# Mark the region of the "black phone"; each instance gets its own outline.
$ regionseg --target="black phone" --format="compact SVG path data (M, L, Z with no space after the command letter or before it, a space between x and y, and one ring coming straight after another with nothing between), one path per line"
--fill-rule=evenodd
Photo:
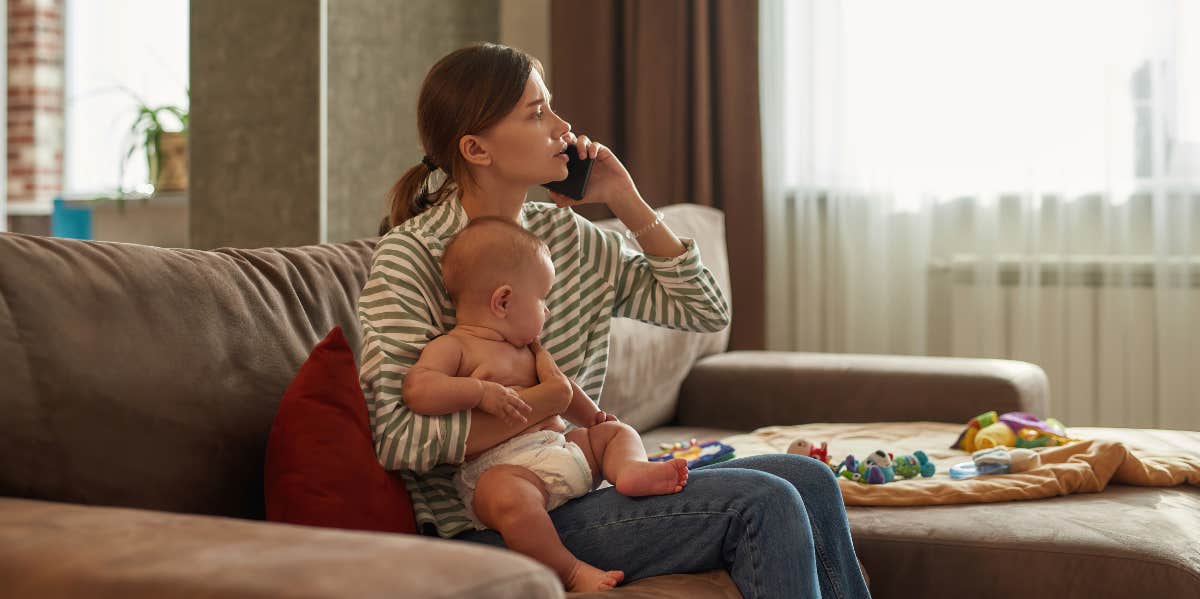
M568 175L564 180L545 183L541 185L552 191L576 200L582 200L584 196L594 159L592 158L580 159L578 155L578 146L570 145L565 152L568 157Z

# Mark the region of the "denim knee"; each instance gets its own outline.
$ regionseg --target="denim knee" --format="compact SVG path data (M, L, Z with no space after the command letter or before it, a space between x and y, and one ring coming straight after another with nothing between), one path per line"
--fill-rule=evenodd
M745 469L736 471L730 470L722 473L722 477L727 477L725 483L735 485L740 492L735 493L735 498L746 502L751 507L762 505L782 506L793 503L799 509L803 509L803 501L794 484L782 477L770 471L755 469Z
M811 457L789 454L771 454L744 458L739 465L744 468L751 468L769 473L785 479L797 487L804 487L806 497L809 492L819 493L826 492L840 494L836 477L828 465Z

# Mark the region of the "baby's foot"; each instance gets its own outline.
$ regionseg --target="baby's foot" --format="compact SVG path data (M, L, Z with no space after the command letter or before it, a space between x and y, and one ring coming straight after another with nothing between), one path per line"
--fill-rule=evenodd
M624 576L623 571L603 571L581 561L577 560L575 565L570 574L566 583L569 592L583 592L609 590L613 588L623 580Z
M687 482L688 474L687 460L680 458L664 462L639 462L628 465L621 473L620 477L615 483L618 492L626 496L642 496L670 494L680 492Z

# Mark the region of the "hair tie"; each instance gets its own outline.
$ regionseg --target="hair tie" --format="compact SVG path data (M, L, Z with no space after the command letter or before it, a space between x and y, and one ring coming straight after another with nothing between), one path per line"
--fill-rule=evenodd
M431 157L425 154L421 161L424 166L431 172L432 172L438 169L437 165L433 161Z

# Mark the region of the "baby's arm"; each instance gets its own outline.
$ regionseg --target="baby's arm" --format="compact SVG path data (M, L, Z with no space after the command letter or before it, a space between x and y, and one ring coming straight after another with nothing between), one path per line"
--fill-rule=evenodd
M478 408L515 423L526 423L526 416L532 409L523 401L516 391L494 382L467 377L457 377L464 349L460 341L450 336L444 335L429 342L422 351L418 360L411 368L403 381L402 395L406 404L414 413L430 416L438 416Z
M589 427L607 421L617 421L616 417L600 410L593 400L583 391L575 381L570 380L573 391L572 399L567 409L563 414L564 418L579 427Z
M520 397L532 408L528 420L539 424L564 412L572 399L572 391L569 379L558 368L549 353L536 341L530 344L530 349L534 354L539 384L519 390ZM466 449L468 459L498 444L530 429L522 424L515 426L502 420L480 411L473 411Z

